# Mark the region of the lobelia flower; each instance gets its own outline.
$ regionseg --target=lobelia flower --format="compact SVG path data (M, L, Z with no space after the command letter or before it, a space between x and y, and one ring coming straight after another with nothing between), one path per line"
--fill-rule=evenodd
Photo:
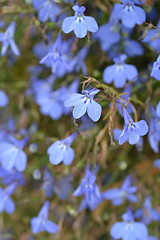
M132 118L130 116L127 111L123 108L123 115L125 123L124 129L119 137L119 143L121 146L124 142L129 141L130 144L133 145L140 141L140 136L143 136L147 134L148 130L148 126L146 122L147 121L141 120L137 122L133 122Z
M144 223L136 222L134 220L132 213L130 209L128 209L127 212L122 215L122 220L123 218L124 222L118 222L113 225L110 232L111 236L115 239L130 240L128 239L136 240L140 240L138 239L145 240L148 238L148 232L147 228Z
M41 22L45 22L49 19L53 22L57 21L56 20L57 14L59 14L60 10L54 2L54 0L33 0L33 7L40 12L38 12L38 17Z
M154 62L151 74L151 76L160 81L160 54L159 56L156 61L157 62Z
M95 94L96 94L101 90L94 88L93 89L89 91L87 90L83 90L82 93L84 94L74 93L70 95L70 96L64 103L66 107L74 107L73 112L73 116L75 119L79 119L81 117L87 112L88 116L95 122L97 122L99 119L101 115L102 110L101 105L94 101L93 99Z
M22 187L25 183L25 180L24 175L20 172L19 172L15 169L14 168L10 170L9 171L4 169L1 166L0 168L0 178L2 178L1 182L3 186L4 185L8 185L14 182L15 182L21 185Z
M40 232L47 231L47 232L52 234L58 232L59 230L58 225L53 222L49 220L48 221L49 207L49 201L46 201L40 211L37 217L33 217L31 220L31 225L32 231L35 235L36 234Z
M73 133L73 134L64 139L59 141L59 140L54 142L48 149L47 152L49 156L49 161L54 165L56 165L62 162L66 165L70 165L72 162L74 158L74 151L70 146L74 140L77 135L77 133Z
M117 3L115 4L114 9L114 13L116 18L120 20L121 20L123 25L129 28L133 28L137 23L139 25L146 21L146 16L145 11L141 8L137 6L134 5L134 3L138 4L141 2L134 0L136 1L130 0L122 0L120 1L124 4Z
M152 208L151 196L147 196L144 201L143 206L143 208L141 209L137 209L134 215L136 219L137 218L142 220L141 221L148 225L153 221L159 221L160 219L160 214L156 209Z
M116 206L121 205L124 201L126 199L130 202L136 203L138 200L137 196L133 194L137 191L137 187L135 186L131 186L131 177L129 174L125 179L121 187L119 188L114 188L107 191L103 193L103 198L108 199L106 200L111 200L112 204Z
M43 57L40 61L40 64L44 64L48 67L51 67L52 71L52 73L58 75L56 76L62 77L66 72L71 70L71 65L70 67L69 59L64 53L69 51L68 46L65 45L68 43L62 43L62 35L59 35L56 40L54 44L53 45L52 49L49 51L47 55Z
M64 33L69 33L72 31L74 31L75 35L79 38L83 38L87 35L87 31L94 32L92 33L97 32L98 28L98 27L97 23L93 17L85 16L84 15L85 8L84 6L80 7L78 4L72 7L72 8L75 12L75 16L73 16L65 18L62 24L62 29Z
M114 85L118 88L122 88L125 84L127 79L130 81L134 79L135 81L136 79L137 74L138 76L138 72L135 66L130 64L125 64L124 62L127 57L125 54L123 54L118 57L113 59L115 63L114 65L106 67L104 71L103 78L105 83L109 84L110 83L113 81L114 81Z
M112 45L117 43L119 42L121 38L120 31L121 27L120 23L115 20L114 17L113 10L112 12L109 21L109 22L99 27L98 31L93 36L93 38L98 39L100 42L101 47L103 51L107 51Z
M35 97L36 102L40 107L40 112L44 115L48 115L53 119L55 120L60 118L62 116L64 107L63 95L66 94L66 89L63 87L51 92L44 92L44 91L39 94L36 94Z
M90 171L88 164L86 167L85 174L84 178L82 179L81 183L78 187L73 193L74 197L78 197L84 194L84 199L83 199L79 208L79 212L80 211L84 210L87 206L92 210L94 210L103 200L102 194L101 194L97 185L96 183L95 185L96 177L96 171Z
M160 116L160 102L159 102L156 108L156 113L159 118Z
M3 168L8 171L14 168L14 166L16 170L21 172L25 170L27 161L27 157L26 153L22 150L25 145L26 145L27 139L25 138L21 140L17 140L16 138L12 137L10 137L8 141L3 140L5 141L0 142L0 153L1 151L0 158L0 162Z
M124 51L128 56L132 57L136 56L140 56L144 54L144 50L141 44L137 41L129 38L129 36L128 36L124 38L123 41Z
M154 161L154 166L160 170L160 159L158 159Z
M17 183L13 183L11 184L4 189L3 190L0 186L0 213L4 211L5 211L9 214L12 214L13 213L15 209L15 205L13 201L10 197L15 190L17 186Z
M13 37L14 37L15 29L16 25L15 22L12 22L9 26L5 32L6 33L0 33L0 42L2 42L1 56L4 56L5 55L7 50L10 45L11 49L16 56L19 56L20 54L19 50L17 46Z
M0 91L0 107L6 107L8 104L8 100L9 102L7 94L3 91L1 89Z

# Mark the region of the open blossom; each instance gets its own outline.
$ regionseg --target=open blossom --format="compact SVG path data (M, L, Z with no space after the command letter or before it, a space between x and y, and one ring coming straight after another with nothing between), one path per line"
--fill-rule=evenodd
M93 171L90 171L88 164L86 167L85 174L84 178L82 179L81 183L78 187L73 193L74 197L76 197L80 196L84 194L84 197L79 208L79 211L81 211L88 207L92 210L93 210L104 200L100 191L96 183L95 184L96 178L96 173L93 169Z
M147 121L142 120L137 122L133 122L132 118L130 116L127 111L123 108L123 115L125 123L124 129L119 137L119 143L121 146L124 142L129 141L130 144L133 145L140 141L140 136L143 136L147 134L148 130L148 126L146 122Z
M20 54L19 50L15 42L14 37L15 29L16 25L15 22L12 22L4 33L0 33L0 42L2 42L1 56L4 56L6 53L9 46L11 47L11 49L16 56L19 56Z
M54 44L53 45L52 49L49 51L47 55L43 57L40 61L40 64L44 64L48 67L51 67L52 71L52 73L56 74L60 77L62 77L66 72L67 71L71 70L71 67L69 63L69 59L64 53L69 51L67 50L69 50L66 42L62 42L62 35L59 35L56 40ZM58 71L58 75L57 73Z
M112 65L105 68L103 78L105 82L106 83L108 84L112 82L113 81L115 86L118 88L122 88L125 84L127 79L130 81L134 79L135 81L136 79L137 74L138 76L138 72L135 66L130 64L125 64L125 59L128 57L124 54L123 54L118 57L113 59L115 63L115 64Z
M137 187L135 186L131 186L131 176L128 175L125 179L121 187L119 188L114 188L107 191L103 193L103 196L104 198L112 201L112 204L117 206L122 204L124 201L124 199L126 199L131 202L135 203L138 200L136 195L135 194L136 190L137 192Z
M14 166L17 171L21 171L20 172L25 170L27 161L27 156L25 152L23 151L23 147L24 147L27 141L27 139L25 138L21 140L17 140L16 138L12 137L10 137L10 141L5 141L0 142L0 151L1 153L0 158L0 162L3 168L7 170L10 170L14 168Z
M57 15L60 11L60 10L56 4L55 4L54 0L33 0L33 6L37 11L38 9L38 17L41 22L45 22L49 19L53 22L57 21L56 20Z
M122 217L124 221L122 222L118 222L113 225L110 232L112 237L115 239L130 240L128 239L136 240L140 240L138 239L144 240L148 239L148 232L147 228L144 223L139 222L135 222L132 214L130 209L128 209L126 213L122 215Z
M40 211L37 217L33 217L31 220L31 225L32 231L35 235L36 234L40 232L47 231L47 232L52 234L58 232L59 230L58 225L53 222L49 220L48 221L49 207L49 201L46 201Z
M151 197L149 196L147 196L144 201L143 206L141 209L137 209L134 215L136 219L141 219L141 221L148 225L149 224L153 221L160 221L160 214L156 209L152 207Z
M48 149L47 152L49 155L49 161L54 165L56 165L62 162L66 165L70 165L72 162L74 158L74 151L70 146L74 140L77 134L75 133L73 133L73 134L64 139L63 140L54 142Z
M114 13L117 18L117 19L121 20L123 25L129 28L133 28L137 23L139 25L146 21L146 16L145 12L142 8L135 5L136 4L140 4L140 1L136 0L122 0L120 1L124 4L117 3L115 4Z
M102 110L101 105L94 101L93 99L95 94L96 94L101 90L99 90L95 88L89 91L85 90L82 91L83 94L75 93L71 94L69 98L64 103L66 107L74 107L73 112L73 116L75 119L79 119L81 117L87 112L88 116L95 122L97 122L99 119L101 115Z
M97 31L98 30L98 26L97 23L93 17L85 16L84 14L85 8L84 6L80 7L78 4L72 7L72 8L75 12L75 16L73 16L65 18L62 24L62 29L64 33L69 33L72 31L74 31L75 35L79 38L83 38L87 35L87 31L93 32L93 33Z
M0 186L0 213L4 211L5 211L9 214L12 214L13 213L15 209L15 205L13 201L10 197L15 190L17 186L17 183L13 183L11 184L4 189L3 190Z

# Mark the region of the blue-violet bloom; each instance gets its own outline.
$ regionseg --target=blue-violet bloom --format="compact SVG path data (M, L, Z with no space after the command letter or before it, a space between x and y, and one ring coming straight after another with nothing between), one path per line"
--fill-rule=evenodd
M118 57L113 59L115 63L114 65L109 66L105 68L103 76L104 82L108 84L114 81L114 85L118 88L120 88L124 87L125 84L127 79L130 81L132 80L136 80L136 78L138 74L137 68L133 65L129 64L125 64L125 59L128 57L124 54L123 54Z
M83 94L75 93L71 94L69 98L64 103L66 107L74 107L73 112L73 116L75 119L79 119L81 117L87 112L88 116L95 122L97 122L99 119L101 115L102 109L100 104L93 100L95 94L96 94L101 90L94 88L93 89L89 91L85 90L82 91Z
M47 152L49 155L49 161L54 165L56 165L62 162L66 165L70 165L72 162L75 156L74 151L70 146L74 140L77 134L75 133L73 133L73 134L62 140L58 141L56 141L48 148Z
M1 56L4 56L6 53L9 46L11 47L11 49L16 56L19 56L20 54L19 50L17 46L13 37L14 37L15 29L16 25L15 22L12 22L4 33L0 33L0 42L2 42Z
M148 126L145 120L141 120L137 122L133 122L132 118L130 116L127 111L123 108L123 115L125 123L124 129L123 130L119 138L119 144L121 145L125 142L129 140L129 142L132 146L133 145L140 141L140 136L143 136L147 134L148 130Z
M31 225L32 231L35 235L36 234L40 232L47 231L47 232L52 234L58 232L59 230L58 225L53 222L49 220L48 221L49 207L49 201L46 201L40 211L37 217L33 217L31 220Z
M72 31L74 31L75 35L79 38L83 38L87 35L87 31L93 32L93 33L97 31L98 30L98 26L96 21L93 17L85 16L84 15L85 7L83 6L80 7L78 4L72 7L72 8L75 12L75 16L73 16L65 18L62 24L62 29L64 33L69 33Z

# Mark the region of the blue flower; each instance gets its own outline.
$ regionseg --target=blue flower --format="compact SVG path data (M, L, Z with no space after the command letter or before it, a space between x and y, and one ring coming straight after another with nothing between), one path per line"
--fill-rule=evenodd
M40 12L38 12L38 17L41 22L45 22L49 19L53 22L57 21L56 20L56 18L57 14L61 11L60 10L54 2L54 0L33 0L33 7Z
M18 140L16 138L12 137L10 137L10 141L4 141L0 142L0 153L1 151L0 160L1 164L4 169L9 170L13 169L15 167L16 170L21 172L25 170L27 161L27 156L23 150L22 150L24 146L26 143L26 139Z
M47 231L47 232L52 234L58 232L59 230L58 225L53 222L49 220L48 221L49 207L49 201L46 201L40 211L37 217L33 217L31 220L31 225L32 231L35 235L36 234L40 232Z
M66 50L66 42L64 45L62 42L62 35L59 35L56 40L54 44L53 45L52 49L49 51L47 55L43 57L40 61L40 64L44 64L48 67L51 67L52 71L52 73L56 74L57 76L62 77L66 72L71 70L71 65L70 67L69 58L62 52L68 51L68 46ZM58 70L58 75L57 73Z
M74 151L70 146L74 140L77 134L75 133L73 133L73 134L64 139L63 140L54 142L48 149L47 152L49 155L49 161L54 165L56 165L62 162L62 160L65 165L70 165L72 162L74 158Z
M156 113L159 118L160 116L160 102L159 102L156 108Z
M137 4L138 1L126 0L122 0L120 1L124 4L116 3L115 6L114 13L116 17L116 18L121 20L123 25L129 28L133 28L137 23L139 25L146 21L146 16L145 11L141 8L137 6L134 5L135 2Z
M139 56L144 54L144 50L140 43L138 41L128 38L130 37L125 37L127 38L124 38L123 42L124 50L127 55L131 57L137 56L137 55Z
M8 185L14 182L16 182L23 186L25 184L25 180L24 175L20 172L19 172L15 169L14 168L8 171L9 170L6 170L1 167L0 168L0 178L2 178L1 184L2 183L4 185Z
M151 74L151 76L160 81L160 54L159 56L156 61L157 62L154 62Z
M20 54L19 50L15 42L13 37L14 37L15 28L16 26L15 22L12 22L9 26L5 32L6 33L0 33L0 40L2 43L1 56L4 56L5 55L8 48L10 46L13 52L16 56L19 56Z
M3 190L0 186L0 213L4 211L5 211L9 214L12 214L13 213L15 209L15 205L13 201L10 197L15 190L17 186L17 183L13 183L11 184L4 189Z
M83 116L86 112L87 111L89 117L95 122L97 122L99 119L101 115L102 110L101 105L94 101L93 99L95 94L96 94L101 90L99 90L95 88L89 91L85 90L81 92L84 94L75 93L71 94L69 98L64 103L66 107L70 107L74 106L73 113L73 117L76 119L78 119Z
M38 94L36 94L35 99L37 103L40 107L40 110L43 115L48 115L53 119L55 120L60 118L62 116L63 112L63 100L62 98L65 93L66 93L66 89L62 88L59 88L59 89L52 92L42 92Z
M152 208L152 204L150 196L147 196L144 201L143 206L143 208L141 209L137 209L134 215L136 217L134 218L142 219L140 220L144 222L144 223L148 225L149 224L153 221L160 221L160 214L156 209Z
M154 161L154 166L160 170L160 159L158 159Z
M78 187L73 193L74 197L78 197L84 194L84 199L83 199L81 204L79 210L80 211L84 210L87 206L92 210L96 208L103 200L102 194L101 194L97 185L96 183L95 185L96 177L96 171L90 171L88 164L86 167L85 174L84 178L82 179L81 183Z
M111 200L113 205L117 206L122 204L124 201L124 199L126 199L131 202L136 203L138 199L136 198L138 197L133 194L137 191L137 187L135 186L131 186L131 176L127 176L124 181L121 187L119 188L114 188L107 191L103 193L103 197L106 199Z
M103 80L104 78L105 83L109 84L110 83L113 81L114 81L114 85L118 88L122 88L125 84L127 79L130 81L136 78L138 74L138 72L135 66L134 65L126 64L124 62L127 57L125 54L123 54L118 57L113 59L115 63L114 65L106 67L104 71Z
M8 104L8 100L9 102L7 94L3 91L1 89L0 91L0 107L6 107Z
M120 24L117 22L112 21L110 20L109 22L101 26L100 27L98 31L95 35L94 38L99 40L100 42L101 47L103 51L105 51L109 50L112 45L117 43L119 42L121 38L120 31Z
M62 24L62 29L64 33L69 33L74 30L75 35L79 38L84 38L87 34L87 30L91 32L95 32L98 30L98 26L97 23L93 17L84 16L85 7L84 6L80 7L78 4L72 7L72 8L75 12L75 16L65 18Z
M130 116L124 108L123 109L123 115L125 123L125 126L119 138L119 144L121 145L125 142L129 140L129 142L132 146L133 145L140 141L140 136L143 136L147 134L148 130L148 126L146 122L147 121L142 120L137 122L133 122L132 118Z
M128 239L136 240L140 240L138 239L145 240L146 240L148 236L148 232L147 228L143 223L135 222L132 214L129 208L128 210L124 215L123 213L122 217L124 221L125 222L118 222L113 225L110 232L111 236L115 239L130 240Z

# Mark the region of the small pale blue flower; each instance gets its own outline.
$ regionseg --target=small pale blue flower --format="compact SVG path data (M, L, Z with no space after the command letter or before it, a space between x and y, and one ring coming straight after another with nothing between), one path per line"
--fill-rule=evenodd
M134 3L139 4L137 0L131 1L133 0L122 0L120 1L124 4L116 3L115 6L114 13L117 18L121 20L123 25L129 28L133 28L137 23L139 25L146 21L146 16L145 11L141 8L137 6L134 5Z
M70 146L74 140L77 134L75 133L73 133L73 134L64 139L60 141L56 141L48 148L47 152L49 155L49 161L54 165L56 165L62 162L66 165L70 165L72 162L74 158L74 151Z
M12 22L9 26L5 32L6 33L0 33L0 40L2 43L1 56L4 56L6 53L9 46L11 47L11 49L16 56L19 56L20 54L19 50L17 46L13 37L14 37L15 29L16 25L15 22Z
M137 190L137 187L135 186L131 186L131 176L128 175L125 179L121 187L119 188L115 188L108 190L102 194L105 199L111 200L113 205L117 206L122 204L124 201L124 199L126 199L131 202L136 203L138 199L137 200L137 196L134 194Z
M75 93L71 94L69 98L64 103L66 107L74 107L73 112L73 117L76 119L78 119L83 116L86 112L87 111L88 116L95 122L97 122L99 119L101 115L102 110L101 105L94 101L93 99L95 94L96 94L101 90L99 90L95 88L89 91L85 90L81 92L84 94Z
M49 207L49 201L46 201L40 211L37 217L33 217L31 220L31 225L32 231L35 235L36 234L40 232L47 231L47 232L52 234L58 232L59 230L58 225L53 222L49 220L48 221Z
M147 121L142 120L137 122L133 122L132 118L130 116L127 111L123 108L123 115L125 123L125 126L119 138L119 144L121 145L125 142L129 140L129 142L132 146L133 145L140 141L140 136L143 136L147 134L148 130L148 126L146 122Z
M93 17L85 16L84 15L85 8L84 6L80 7L78 4L72 7L72 8L75 12L75 16L65 18L62 24L62 29L64 33L69 33L72 31L74 31L75 35L79 38L83 38L87 35L87 31L93 32L93 33L97 31L98 30L98 26L97 23Z
M141 239L142 240L146 240L148 237L148 232L147 228L144 223L136 222L135 222L132 214L130 209L128 209L128 210L124 215L123 213L122 217L124 221L125 222L118 222L113 225L110 232L111 236L115 239L129 240L129 239L133 240L137 240Z
M104 81L108 84L114 81L114 85L118 88L122 88L125 84L127 79L130 81L134 79L135 81L138 74L138 72L135 66L130 64L125 64L125 62L124 62L127 57L125 54L123 54L118 57L113 59L115 63L114 65L109 66L105 68L103 76Z

